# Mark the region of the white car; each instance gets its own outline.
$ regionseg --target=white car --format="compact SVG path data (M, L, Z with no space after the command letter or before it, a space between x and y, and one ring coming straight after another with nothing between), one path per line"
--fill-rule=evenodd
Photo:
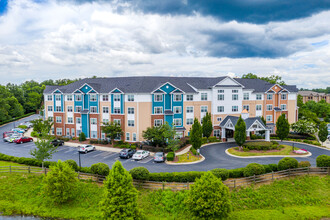
M14 140L21 137L23 135L18 134L14 134L5 138L4 139L5 142L13 143Z
M86 153L90 151L95 151L96 150L95 146L91 145L80 145L78 151L78 152L82 153Z
M137 160L141 160L149 156L150 154L150 152L148 151L143 150L139 150L133 155L132 159Z

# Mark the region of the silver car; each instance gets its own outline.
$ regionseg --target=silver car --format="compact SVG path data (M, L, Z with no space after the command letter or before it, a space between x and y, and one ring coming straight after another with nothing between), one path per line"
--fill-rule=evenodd
M95 146L91 145L80 145L78 151L80 153L86 153L90 151L95 151L96 150Z
M165 154L162 152L157 152L156 154L155 152L154 158L154 162L165 162Z

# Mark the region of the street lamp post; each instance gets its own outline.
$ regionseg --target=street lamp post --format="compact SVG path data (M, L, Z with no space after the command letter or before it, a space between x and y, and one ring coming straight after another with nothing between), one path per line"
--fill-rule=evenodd
M79 158L79 166L81 170L81 163L80 152L78 152Z
M14 125L13 123L15 129L15 117L13 119L14 121Z
M294 151L294 142L292 145L292 151Z

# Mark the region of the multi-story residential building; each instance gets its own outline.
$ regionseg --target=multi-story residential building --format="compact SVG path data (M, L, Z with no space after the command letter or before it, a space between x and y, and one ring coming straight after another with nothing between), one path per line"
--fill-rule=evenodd
M302 96L303 102L305 103L309 101L313 101L318 102L322 100L324 100L328 103L330 103L330 94L314 92L315 91L299 91L298 94Z
M228 116L239 116L244 109L253 117L264 116L269 129L274 132L276 120L283 112L291 124L297 121L297 90L296 86L271 84L258 79L245 79L225 77L155 77L147 76L145 77L92 78L83 79L65 86L47 86L44 91L45 117L54 119L54 135L65 136L74 136L78 137L81 132L85 133L87 138L102 139L106 136L101 130L102 123L113 121L120 124L124 132L123 140L130 142L143 141L142 132L148 127L161 125L166 122L176 127L179 136L187 136L195 118L201 121L207 112L211 113L214 129L213 135L219 137L221 133L220 123Z

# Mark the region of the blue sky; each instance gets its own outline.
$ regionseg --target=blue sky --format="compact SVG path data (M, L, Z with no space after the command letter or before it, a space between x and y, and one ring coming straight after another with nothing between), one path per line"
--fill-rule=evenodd
M220 76L227 75L239 77L250 72L263 76L275 74L280 75L287 83L306 88L326 87L330 85L330 48L329 44L330 34L330 0L325 1L293 0L289 1L271 0L217 0L165 0L161 1L147 0L83 1L73 0L14 0L8 1L0 0L0 83L5 84L14 81L18 83L31 79L39 81L47 79L89 77L94 75L101 76L162 75L177 76Z

